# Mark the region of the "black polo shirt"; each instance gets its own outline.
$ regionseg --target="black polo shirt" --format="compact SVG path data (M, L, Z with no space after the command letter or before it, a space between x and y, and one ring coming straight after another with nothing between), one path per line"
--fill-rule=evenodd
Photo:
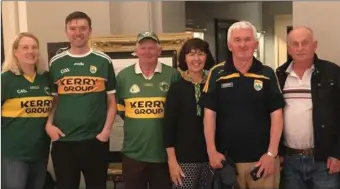
M217 150L222 153L227 152L232 159L236 162L251 162L258 161L261 156L268 150L270 140L271 112L284 107L284 100L278 84L276 76L272 68L264 65L259 61L254 58L253 64L247 73L243 75L236 69L232 60L216 65L211 71L208 77L208 80L204 88L201 101L203 106L216 112L216 132L215 137Z

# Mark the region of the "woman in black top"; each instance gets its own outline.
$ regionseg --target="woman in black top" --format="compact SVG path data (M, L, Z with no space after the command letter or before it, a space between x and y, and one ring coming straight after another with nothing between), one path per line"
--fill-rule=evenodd
M198 189L203 188L206 182L206 177L209 170L208 155L207 156L203 127L203 110L198 101L206 79L207 72L215 63L211 54L208 43L198 38L194 38L187 41L182 47L179 54L179 68L181 69L182 79L170 87L165 105L164 136L164 142L168 157L168 161L171 178L174 184L172 188Z

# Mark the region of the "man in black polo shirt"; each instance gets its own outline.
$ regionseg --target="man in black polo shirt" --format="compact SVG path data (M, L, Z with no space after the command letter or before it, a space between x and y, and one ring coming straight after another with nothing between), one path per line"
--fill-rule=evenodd
M274 71L269 67L264 65L252 56L258 45L255 28L250 22L242 21L233 24L228 31L228 47L232 53L232 57L225 62L217 65L212 69L208 77L208 81L203 90L202 99L202 103L205 108L204 115L204 130L209 158L210 163L213 168L218 168L222 167L221 162L225 159L224 155L226 154L237 163L238 179L241 188L250 188L272 189L278 187L279 160L276 158L283 126L282 109L284 102ZM256 167L258 167L257 176L261 178L256 181L253 180L250 173Z

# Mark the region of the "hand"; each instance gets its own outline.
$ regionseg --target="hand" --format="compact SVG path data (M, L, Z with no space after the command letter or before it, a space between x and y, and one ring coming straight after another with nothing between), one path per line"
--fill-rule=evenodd
M338 173L340 172L340 160L332 157L329 157L327 161L327 167L329 170L329 174L333 174Z
M223 167L222 162L223 161L225 161L225 157L224 155L220 153L215 150L216 151L214 151L210 153L209 154L209 160L210 166L214 169L222 168Z
M65 135L59 128L54 125L48 124L45 126L45 130L51 139L52 142L56 141L60 139L60 137L64 137Z
M284 161L284 157L282 156L279 157L280 163L280 172L282 170Z
M257 173L257 177L261 177L261 173L263 172L263 177L265 177L274 173L275 169L275 158L270 156L266 154L264 154L256 164L255 167L260 167Z
M99 141L103 142L107 142L109 140L110 136L111 133L109 131L105 130L101 131L96 137Z
M176 185L174 186L181 186L183 185L182 181L182 177L186 177L185 176L180 166L176 160L172 160L168 162L170 174L172 182Z

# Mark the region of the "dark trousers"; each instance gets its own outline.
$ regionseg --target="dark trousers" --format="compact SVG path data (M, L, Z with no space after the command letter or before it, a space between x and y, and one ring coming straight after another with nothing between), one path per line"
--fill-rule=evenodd
M1 157L1 188L4 189L43 189L47 168L47 159L45 160L34 162L28 162L11 158Z
M57 185L57 189L77 189L79 188L81 172L82 172L85 180L86 189L106 189L107 173L108 166L109 160L109 142L101 142L95 138L83 141L79 141L61 142L62 141L53 142L52 146L51 155L55 172Z
M123 154L122 162L123 166L124 184L124 189L171 189L171 183L169 171L167 163L157 163L141 162L128 157Z
M280 178L280 189L340 189L340 173L330 175L328 170L326 162L315 162L313 156L306 156L294 155L292 156L285 156L283 166L282 172Z

